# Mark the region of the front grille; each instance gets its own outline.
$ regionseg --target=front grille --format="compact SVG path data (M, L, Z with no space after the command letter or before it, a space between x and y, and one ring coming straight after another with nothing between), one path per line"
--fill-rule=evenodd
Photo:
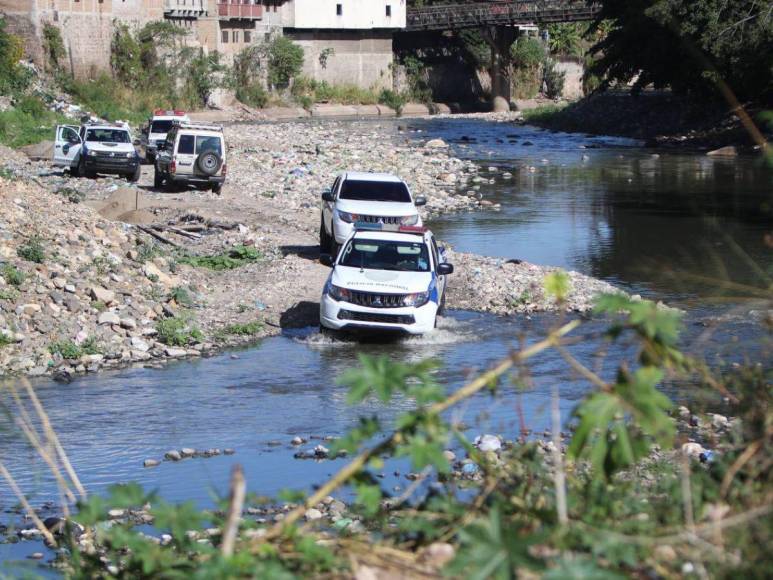
M405 324L407 325L416 323L413 315L396 315L376 313L372 313L358 312L346 310L341 310L338 315L338 319L343 320L350 320L360 322L387 323L398 324Z
M103 159L126 159L126 152L114 152L96 151L96 157Z
M399 225L402 217L396 216L381 216L361 215L358 220L367 223L379 224Z
M346 301L356 305L377 308L395 308L404 306L404 301L407 295L403 294L384 294L356 291L350 291L351 298Z

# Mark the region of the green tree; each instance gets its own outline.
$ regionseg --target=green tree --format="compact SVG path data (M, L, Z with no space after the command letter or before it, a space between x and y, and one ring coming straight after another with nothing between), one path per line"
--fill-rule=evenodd
M741 99L769 100L773 94L773 20L770 3L755 0L628 0L603 0L598 22L611 20L610 33L593 47L594 60L589 73L602 78L605 87L614 82L632 83L635 92L652 83L657 88L669 87L678 92L705 95L705 89L723 80Z
M279 88L286 88L289 84L291 79L298 75L301 72L304 60L304 51L302 47L294 43L288 38L283 36L279 36L271 40L267 48L268 64L268 80L270 85Z

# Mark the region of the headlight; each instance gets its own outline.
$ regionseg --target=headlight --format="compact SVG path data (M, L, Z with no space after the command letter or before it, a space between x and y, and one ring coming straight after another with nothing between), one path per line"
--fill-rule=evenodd
M131 152L127 152L129 153L126 153L126 157L129 158L133 158L135 154Z
M420 307L427 303L429 299L429 290L424 292L410 294L406 295L403 301L403 305L409 307Z
M325 287L325 293L329 295L333 300L340 301L349 301L351 297L351 291L347 289L336 286L328 282Z
M88 156L96 157L97 156L97 152L93 150L89 150L88 152Z
M409 216L405 216L400 219L400 224L409 226L416 225L418 222L419 217L418 214L417 214Z
M353 223L359 220L358 214L354 214L338 210L337 209L338 216L341 220L347 223Z

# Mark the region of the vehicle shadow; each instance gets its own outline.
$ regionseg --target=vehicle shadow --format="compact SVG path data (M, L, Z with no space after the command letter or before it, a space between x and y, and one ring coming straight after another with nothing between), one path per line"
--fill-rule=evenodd
M320 257L320 250L319 245L287 245L279 247L283 256L291 255L295 255L301 258L313 261L319 261Z
M281 328L286 329L291 329L304 328L310 326L319 326L319 302L305 301L299 301L281 314L279 323Z

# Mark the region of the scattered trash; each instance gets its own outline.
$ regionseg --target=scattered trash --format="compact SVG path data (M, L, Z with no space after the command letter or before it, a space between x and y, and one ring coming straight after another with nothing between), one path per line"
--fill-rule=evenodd
M482 452L495 451L495 452L501 450L502 444L499 438L493 435L486 434L486 435L476 437L473 444Z

